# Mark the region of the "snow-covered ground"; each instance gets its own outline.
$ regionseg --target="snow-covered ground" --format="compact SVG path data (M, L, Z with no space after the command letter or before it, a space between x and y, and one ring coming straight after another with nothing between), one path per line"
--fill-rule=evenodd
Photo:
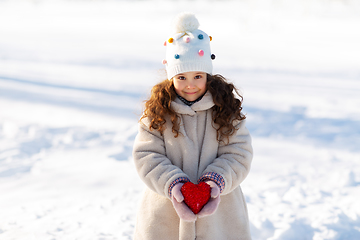
M214 63L216 73L221 73L237 85L244 97L244 106L253 140L255 155L251 172L242 185L248 204L253 240L286 240L319 239L360 240L360 87L360 3L355 0L302 0L184 1L26 1L0 1L0 240L75 240L90 240L131 239L135 220L138 200L144 187L133 166L131 152L143 101L149 95L150 87L163 78L161 61L166 53L162 43L166 40L171 19L180 11L192 11L196 13L202 28L213 37L212 48L217 57Z

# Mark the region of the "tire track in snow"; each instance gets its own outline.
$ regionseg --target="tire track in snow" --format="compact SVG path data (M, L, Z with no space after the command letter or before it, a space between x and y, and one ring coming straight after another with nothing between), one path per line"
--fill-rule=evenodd
M250 107L246 107L247 116L248 118L247 125L250 131L254 136L267 137L274 137L289 138L302 141L310 141L317 145L346 149L352 151L360 151L358 139L360 139L360 121L345 119L317 118L312 118L305 116L306 108L294 108L289 112L283 112L272 110L267 110Z
M85 111L95 112L108 115L125 118L136 119L141 113L141 95L138 93L132 93L121 91L113 91L101 89L83 88L68 86L34 82L21 79L9 78L4 78L0 77L0 98L29 102L60 106Z

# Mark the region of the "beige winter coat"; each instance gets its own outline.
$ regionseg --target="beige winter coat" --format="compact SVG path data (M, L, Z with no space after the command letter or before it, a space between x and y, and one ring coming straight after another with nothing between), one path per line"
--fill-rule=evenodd
M238 132L230 138L229 144L219 143L216 139L216 131L213 127L211 108L214 104L210 93L206 93L202 99L190 107L184 104L180 99L176 99L171 106L179 115L181 120L179 136L175 139L170 119L166 123L166 129L162 136L157 130L149 131L149 120L143 119L139 126L139 131L134 144L133 155L136 168L141 178L147 186L141 201L136 223L134 236L135 240L222 240L246 240L251 239L246 203L240 185L249 172L252 158L252 152L251 139L248 131L245 126L245 120L237 123ZM180 220L173 207L168 192L168 188L173 181L180 177L188 177L194 184L206 172L215 172L221 175L225 181L225 188L221 195L221 202L215 214L199 219L195 222L191 223Z

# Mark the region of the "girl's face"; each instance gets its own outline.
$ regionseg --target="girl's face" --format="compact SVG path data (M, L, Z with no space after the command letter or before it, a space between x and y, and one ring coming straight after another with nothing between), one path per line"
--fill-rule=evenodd
M184 98L189 101L194 101L204 94L206 91L207 74L204 72L186 72L177 75L173 77L173 82L176 93L180 96Z

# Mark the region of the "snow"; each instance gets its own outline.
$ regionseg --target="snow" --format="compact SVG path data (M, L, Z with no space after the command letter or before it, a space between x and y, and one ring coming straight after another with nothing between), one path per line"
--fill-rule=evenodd
M360 195L360 46L360 3L354 0L274 1L256 0L230 1L67 1L15 0L0 2L0 239L8 240L17 239L85 239L131 239L134 228L138 201L144 187L133 166L131 152L143 103L154 84L164 78L161 61L165 55L163 44L172 18L180 11L196 12L201 28L213 37L212 48L217 57L214 62L215 72L222 74L236 84L244 97L244 111L247 115L247 125L252 135L255 154L251 171L242 186L248 205L253 240L360 239L360 203L356 200Z

